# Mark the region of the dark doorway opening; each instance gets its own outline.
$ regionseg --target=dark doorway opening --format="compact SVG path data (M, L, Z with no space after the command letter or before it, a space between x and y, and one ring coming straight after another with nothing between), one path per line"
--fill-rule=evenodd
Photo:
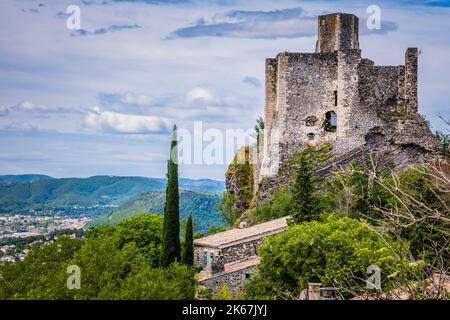
M337 116L335 112L333 111L328 111L325 116L324 129L325 131L330 132L335 132L337 128Z

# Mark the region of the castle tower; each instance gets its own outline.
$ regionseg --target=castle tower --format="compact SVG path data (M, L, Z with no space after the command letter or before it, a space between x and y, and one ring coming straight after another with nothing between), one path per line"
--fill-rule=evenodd
M316 53L329 53L343 49L359 49L359 20L354 14L336 13L324 15L318 17L318 38L316 46Z

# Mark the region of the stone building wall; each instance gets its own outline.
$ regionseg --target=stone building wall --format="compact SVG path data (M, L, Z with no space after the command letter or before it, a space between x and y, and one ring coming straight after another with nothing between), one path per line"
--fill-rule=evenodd
M217 269L221 269L217 264L221 263L222 265L235 262L241 261L253 257L257 255L257 249L263 242L265 238L261 238L263 237L249 241L246 241L232 246L226 247L222 249L213 248L202 246L194 246L194 265L197 267L202 267L201 264L202 259L201 256L205 252L212 253L213 263ZM204 257L204 266L205 268L208 260Z
M252 241L246 242L232 246L222 249L220 254L224 257L224 263L229 263L247 259L257 254L257 249L263 242L264 238L260 238Z
M226 283L234 296L240 288L241 290L245 282L249 275L255 271L256 266L246 268L231 273L223 274L219 274L208 279L202 281L201 284L210 290L210 294L215 294L218 289L220 289L223 283Z

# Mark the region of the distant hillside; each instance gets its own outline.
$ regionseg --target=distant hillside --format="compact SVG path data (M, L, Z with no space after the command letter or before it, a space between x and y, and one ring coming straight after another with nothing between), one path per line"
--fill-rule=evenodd
M45 180L54 179L51 177L46 175L32 174L25 174L23 175L0 175L0 183L15 183L32 182L40 180Z
M196 232L205 232L209 230L211 226L223 226L224 222L221 218L215 206L219 201L220 196L216 193L212 193L196 191L180 191L180 220L185 219L192 211ZM114 224L124 219L138 214L147 213L164 213L165 191L146 191L134 197L122 205L115 211L108 215L103 216L92 223L92 225L110 224Z
M67 209L76 206L82 206L86 207L98 205L121 205L140 193L146 191L163 191L167 180L156 178L132 177L98 176L87 178L72 178L40 180L31 182L0 184L0 213L22 213L30 209L39 210L53 208ZM194 190L212 192L222 192L224 189L224 182L204 179L202 180L180 179L180 190Z

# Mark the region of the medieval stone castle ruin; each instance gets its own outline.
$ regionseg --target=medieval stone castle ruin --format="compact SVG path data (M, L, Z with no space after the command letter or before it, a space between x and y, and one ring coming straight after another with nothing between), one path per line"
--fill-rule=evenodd
M264 152L259 152L253 164L253 180L254 202L264 202L278 186L287 184L290 177L284 176L282 168L292 156L310 144L331 143L334 156L318 171L325 176L333 167L349 164L352 160L363 165L368 159L375 160L380 167L405 167L431 155L438 149L436 140L425 121L418 113L417 77L419 52L417 48L406 49L404 66L376 66L373 61L362 57L359 45L359 19L353 14L335 13L318 17L318 37L315 53L280 53L274 58L266 59L265 69ZM216 289L223 280L233 288L241 286L247 275L257 265L256 247L268 235L280 232L286 227L284 219L245 229L234 229L195 241L196 251L196 264L204 268L201 281L209 288ZM228 191L233 194L240 193L236 175L227 173L226 182ZM230 254L236 249L239 254Z
M398 66L376 66L373 61L362 57L359 45L359 19L353 14L335 13L318 17L318 37L315 53L279 53L276 58L266 59L264 151L254 166L255 189L266 178L270 180L277 171L272 168L281 166L295 154L309 144L332 143L335 159L334 164L347 163L351 159L356 160L362 156L361 148L376 152L384 164L396 167L402 167L418 161L418 157L436 150L436 142L425 121L418 113L417 77L419 52L417 48L407 48L405 55L405 64Z

